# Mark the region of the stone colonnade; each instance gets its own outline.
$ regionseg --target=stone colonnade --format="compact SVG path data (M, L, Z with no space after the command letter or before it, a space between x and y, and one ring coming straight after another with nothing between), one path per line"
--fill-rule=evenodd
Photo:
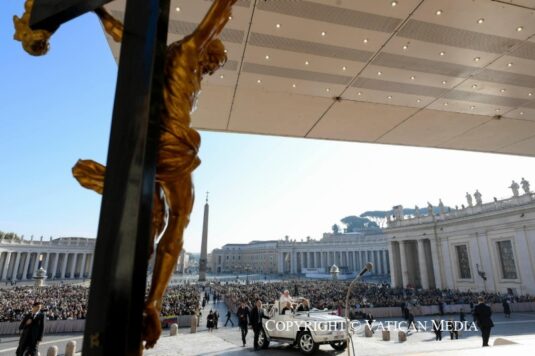
M436 243L433 239L416 239L412 240L389 241L389 257L392 268L391 273L391 281L392 287L408 287L406 286L418 287L426 289L431 288L442 288L442 283L439 270L439 261Z
M356 271L360 271L367 262L371 262L374 266L373 273L379 275L386 275L390 273L391 262L388 256L389 254L387 249L361 250L354 250L350 251L346 250L305 250L291 249L293 250L281 251L278 252L278 269L279 273L287 273L294 274L301 273L308 268L323 268L327 270L334 264L341 268L345 267L351 272Z
M41 265L47 272L47 279L57 279L76 278L81 279L86 278L90 278L93 265L93 253L81 252L33 251L4 251L0 252L0 281L20 281L31 280L39 267L39 259L42 258Z

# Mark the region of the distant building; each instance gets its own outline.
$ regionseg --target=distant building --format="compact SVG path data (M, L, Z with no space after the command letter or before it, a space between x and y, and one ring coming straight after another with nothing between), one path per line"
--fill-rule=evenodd
M308 238L304 241L291 240L287 237L282 240L260 241L253 241L247 244L226 244L221 248L212 250L211 269L215 274L224 273L301 274L315 269L327 271L329 267L335 264L345 271L350 272L360 271L367 261L374 263L374 274L388 275L390 271L387 246L385 236L381 234L368 235L361 232L354 233L336 234L326 233L320 241Z
M472 200L467 193L468 207L446 211L441 206L438 213L429 206L428 215L405 217L399 214L394 219L389 221L389 227L383 230L388 239L390 263L392 267L391 277L393 286L413 286L425 288L447 288L465 290L484 290L503 293L510 291L522 294L528 293L535 294L535 197L531 192L520 196L516 191L514 196L504 200L495 199L489 203L482 203L480 194L476 195L476 204L472 205Z
M262 273L269 274L278 273L277 266L277 241L253 241L247 244L226 244L220 249L214 249L211 253L211 269L215 274L224 273Z

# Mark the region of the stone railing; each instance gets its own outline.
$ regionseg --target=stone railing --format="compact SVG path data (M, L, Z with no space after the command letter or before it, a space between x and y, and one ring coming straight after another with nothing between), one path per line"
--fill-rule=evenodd
M34 240L30 240L26 239L18 240L6 239L0 238L0 244L7 245L14 245L21 246L19 245L28 246L45 246L43 247L52 246L94 246L96 242L96 239L84 238L80 238L80 240L70 240L66 238L58 238L51 240L39 240L41 239Z
M448 211L441 214L416 216L412 217L406 217L402 220L393 220L388 223L388 228L408 226L409 225L431 223L435 221L439 222L452 219L460 218L483 213L497 211L524 205L535 203L535 193L531 193L518 196L486 203L479 205L475 205L471 207L466 207L463 209L457 209Z
M66 333L70 333L83 332L85 325L85 320L57 320L49 321L45 321L44 334ZM18 333L19 329L20 322L0 322L0 335L14 335Z

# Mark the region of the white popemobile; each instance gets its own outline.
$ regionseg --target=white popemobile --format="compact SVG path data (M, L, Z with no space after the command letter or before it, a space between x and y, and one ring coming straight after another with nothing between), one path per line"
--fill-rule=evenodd
M283 305L279 300L272 304L263 304L264 311L271 319L263 319L263 328L260 332L258 343L259 347L266 349L271 341L286 343L297 345L302 352L306 354L312 354L317 351L320 345L325 344L329 344L336 350L343 350L347 347L346 336L346 322L345 318L329 314L328 312L315 309L308 311L289 311L283 312ZM293 302L306 300L303 298L293 298Z

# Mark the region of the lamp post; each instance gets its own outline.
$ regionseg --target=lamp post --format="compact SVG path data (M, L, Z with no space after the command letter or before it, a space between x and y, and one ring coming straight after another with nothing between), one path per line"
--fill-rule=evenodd
M345 320L347 324L346 327L346 334L347 352L348 356L350 355L350 350L349 345L352 340L349 333L350 320L349 309L350 309L349 300L353 286L355 285L366 272L371 272L373 268L373 263L368 262L363 269L354 279L350 284L346 295L345 306ZM353 354L356 355L354 351L353 349ZM337 267L334 264L333 267ZM332 266L331 269L332 272Z
M237 264L233 265L234 272L236 273L236 283L239 279L239 266L240 265Z
M479 269L479 264L476 264L476 269L479 276L483 279L484 285L484 290L486 293L486 279L487 281L486 273L482 270Z
M249 273L250 269L251 271L251 267L250 265L246 265L244 268L246 273L246 285L250 284L249 283L248 277Z

